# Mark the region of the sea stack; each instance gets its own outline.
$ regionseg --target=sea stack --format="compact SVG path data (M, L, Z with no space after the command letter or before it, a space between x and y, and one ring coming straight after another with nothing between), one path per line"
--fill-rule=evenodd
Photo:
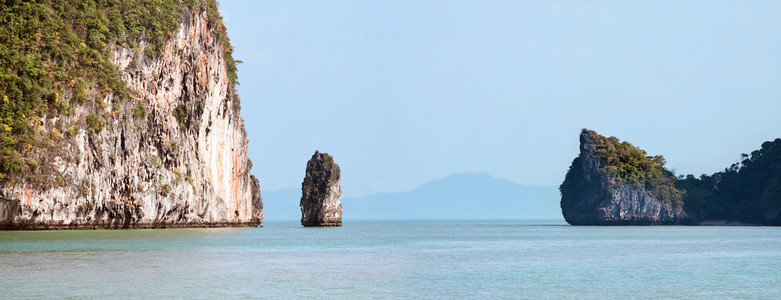
M342 214L343 208L338 198L341 194L340 179L340 169L338 164L334 163L333 157L329 154L316 151L307 164L306 173L302 186L302 197L300 203L302 213L301 224L306 227L331 226L342 226Z
M683 198L685 193L675 187L676 177L664 167L665 161L662 156L647 156L646 152L627 142L622 142L614 137L607 138L591 130L583 129L580 135L580 154L573 162L560 188L562 213L566 221L572 225L673 225L685 222L688 218L683 209Z

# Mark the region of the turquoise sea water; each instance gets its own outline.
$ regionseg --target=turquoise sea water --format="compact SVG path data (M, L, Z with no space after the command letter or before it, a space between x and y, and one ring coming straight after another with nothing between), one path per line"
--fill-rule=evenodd
M769 227L573 227L551 222L490 221L432 222L347 222L342 228L303 228L295 223L265 223L263 228L77 231L0 232L0 298L282 298L538 298L586 298L607 299L642 298L757 298L778 299L781 295L781 229Z

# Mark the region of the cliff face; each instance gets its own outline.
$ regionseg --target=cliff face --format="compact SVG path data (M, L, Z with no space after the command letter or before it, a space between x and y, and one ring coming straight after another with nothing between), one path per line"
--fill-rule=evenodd
M330 155L316 151L307 164L306 175L302 184L302 197L300 203L302 214L301 222L303 226L342 226L342 214L343 208L338 198L341 194L340 179L340 169L338 165L334 163L333 159Z
M58 146L31 152L45 162L33 177L0 184L0 229L126 228L245 226L258 226L263 218L259 186L256 177L249 175L252 164L246 155L248 143L238 103L231 90L222 42L218 36L218 26L209 20L205 10L194 11L184 7L180 26L157 59L146 58L143 41L139 49L114 48L112 60L119 67L123 79L136 94L132 101L119 102L107 95L97 109L100 119L93 118L96 107L87 105L75 107L70 115L45 115L41 118L39 131L54 135L63 124L75 124L85 119L92 126L73 135Z
M613 169L600 150L600 143L608 140L595 132L584 129L580 136L580 154L573 162L564 182L560 188L562 196L561 201L561 207L564 218L569 224L576 225L666 225L683 223L688 217L680 204L676 204L672 199L661 197L647 188L647 184L633 181L625 181L620 172L614 173L605 172ZM674 180L674 176L665 173L659 176L667 176L666 180ZM624 161L623 156L616 161Z

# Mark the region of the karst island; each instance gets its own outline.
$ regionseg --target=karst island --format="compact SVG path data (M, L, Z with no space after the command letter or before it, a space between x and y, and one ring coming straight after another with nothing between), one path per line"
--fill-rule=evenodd
M301 224L305 227L341 226L343 207L339 199L341 192L340 181L341 177L339 165L335 163L333 157L329 154L316 151L307 163L305 178L302 183L302 196L300 202L300 206L302 214Z
M748 154L741 154L742 160L721 171L711 175L704 174L698 177L693 175L677 176L666 167L666 161L662 155L649 156L644 150L615 137L605 137L592 130L583 129L580 134L580 153L573 161L560 188L562 213L568 224L576 225L781 225L781 139L764 142L760 149Z

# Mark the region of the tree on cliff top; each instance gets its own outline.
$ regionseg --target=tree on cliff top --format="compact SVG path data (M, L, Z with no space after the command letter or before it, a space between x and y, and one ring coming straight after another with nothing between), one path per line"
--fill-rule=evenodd
M712 175L702 175L698 178L692 175L682 176L678 183L679 188L686 190L685 209L695 221L716 220L737 221L747 223L777 225L781 225L781 139L776 139L762 144L760 149L748 154L743 154L740 162Z
M676 206L682 206L685 192L675 187L677 179L672 172L665 168L666 161L662 155L650 156L644 151L625 141L621 141L615 137L605 137L592 130L584 129L582 133L591 137L594 142L594 147L600 159L599 171L608 179L610 184L616 186L627 184L642 184L647 191L664 203L668 201Z
M215 26L223 47L229 78L229 92L239 105L234 86L237 85L236 62L231 56L232 49L215 0L125 0L44 0L34 1L8 0L0 8L0 183L14 180L19 173L34 172L38 165L30 155L36 149L54 146L62 136L58 132L74 132L65 128L88 127L79 117L72 115L73 107L86 106L98 113L105 107L103 99L112 96L116 105L132 97L132 93L122 79L119 68L111 62L112 50L116 47L132 48L140 52L142 43L144 57L155 58L163 52L167 41L174 36L182 19L182 11L188 8L192 11L206 12L210 26ZM59 125L47 134L40 116L68 116L70 121L80 123Z

